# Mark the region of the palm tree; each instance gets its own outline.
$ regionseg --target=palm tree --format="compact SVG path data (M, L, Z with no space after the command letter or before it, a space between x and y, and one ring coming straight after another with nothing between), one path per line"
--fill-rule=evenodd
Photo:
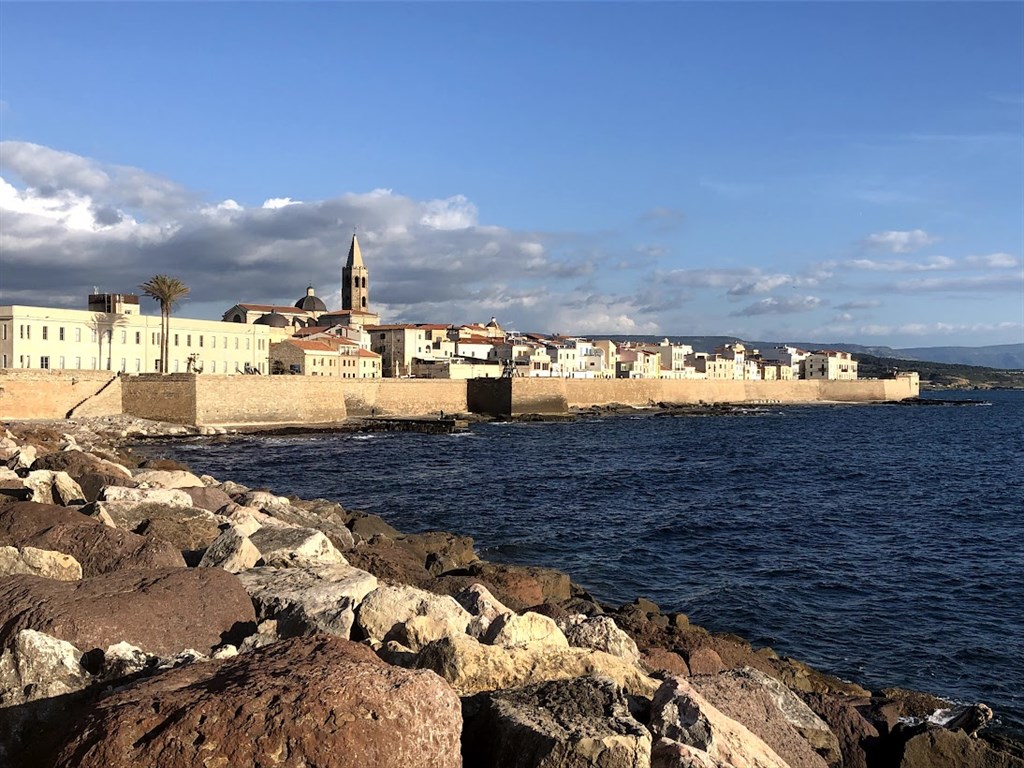
M170 316L176 303L188 295L190 289L178 279L165 275L155 275L139 287L145 294L159 303L161 312L161 344L160 373L168 373L169 341L169 332Z

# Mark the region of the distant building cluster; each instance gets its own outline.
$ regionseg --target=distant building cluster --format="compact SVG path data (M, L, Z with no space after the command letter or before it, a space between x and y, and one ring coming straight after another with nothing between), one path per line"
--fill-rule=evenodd
M711 352L696 352L686 344L624 342L568 336L505 332L494 317L483 325L411 324L382 324L380 316L369 309L369 275L355 234L342 273L342 308L330 312L312 286L291 306L239 303L226 311L221 322L173 317L168 337L168 372L325 376L344 378L440 378L463 379L486 377L651 378L735 380L857 379L857 363L848 352L833 350L806 351L787 345L760 352L739 342L722 345ZM87 311L14 305L0 307L0 367L150 373L161 370L161 328L159 316L141 315L136 294L90 294Z

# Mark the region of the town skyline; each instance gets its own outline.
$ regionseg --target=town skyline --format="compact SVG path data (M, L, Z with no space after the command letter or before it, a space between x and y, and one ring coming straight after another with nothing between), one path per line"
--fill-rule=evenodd
M308 6L66 5L58 17L43 6L7 3L0 12L0 303L82 308L91 289L127 294L156 272L178 276L193 292L178 314L215 320L236 302L290 303L310 284L332 309L341 306L340 279L352 231L357 229L373 284L371 306L387 322L474 323L496 316L508 330L589 335L702 335L902 347L1020 343L1024 338L1024 56L1019 44L1024 8L1016 4L620 5L314 5Z

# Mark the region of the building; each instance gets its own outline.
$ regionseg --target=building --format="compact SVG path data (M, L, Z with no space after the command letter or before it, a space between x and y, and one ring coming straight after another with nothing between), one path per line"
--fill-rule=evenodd
M144 315L139 312L139 297L132 294L96 294L89 297L87 310L10 305L0 307L0 367L75 370L98 370L127 373L151 373L160 371L161 337L161 319L159 315ZM226 374L269 372L269 348L275 331L269 326L194 319L171 315L170 324L168 371Z
M454 344L449 341L448 334L449 326L437 324L392 324L386 325L367 326L365 330L370 334L371 350L381 357L383 376L395 378L413 376L411 365L414 360L436 360L451 357L454 353Z
M858 379L858 364L849 352L834 350L823 350L809 354L802 364L802 378L811 379L854 380Z
M316 338L292 338L272 344L270 348L270 369L273 374L287 374L311 376L324 376L350 379L363 378L381 378L380 356L362 348L357 343L341 337L325 337Z

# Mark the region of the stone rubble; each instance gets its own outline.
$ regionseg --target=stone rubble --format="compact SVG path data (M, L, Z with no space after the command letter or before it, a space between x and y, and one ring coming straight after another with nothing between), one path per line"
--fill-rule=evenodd
M188 428L108 416L49 424L11 424L0 439L0 764L54 766L294 765L502 768L916 768L926 766L1024 768L1020 754L978 734L992 714L980 704L936 724L926 718L948 702L890 688L876 694L730 636L716 636L642 598L623 606L602 606L558 570L481 561L470 538L443 532L403 534L378 517L345 509L335 501L297 499L192 472L170 460L139 461L122 447L127 438L216 434L216 428Z

